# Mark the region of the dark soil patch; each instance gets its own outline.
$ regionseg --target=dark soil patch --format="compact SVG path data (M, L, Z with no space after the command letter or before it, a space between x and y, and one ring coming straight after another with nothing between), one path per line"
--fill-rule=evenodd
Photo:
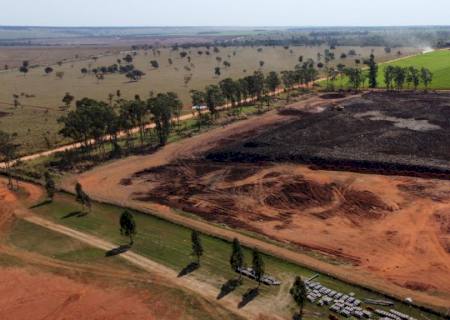
M333 106L319 113L305 113L299 118L268 129L261 133L245 140L218 147L207 154L207 158L216 161L248 162L269 161L289 161L310 164L322 169L357 171L441 178L450 180L450 150L449 146L450 136L450 94L438 93L370 93L342 104L343 108L339 113Z

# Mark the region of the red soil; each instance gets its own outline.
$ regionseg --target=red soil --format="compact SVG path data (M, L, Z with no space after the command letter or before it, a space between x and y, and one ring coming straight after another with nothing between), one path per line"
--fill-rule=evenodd
M329 270L343 278L365 280L367 285L386 288L400 296L412 296L428 304L447 307L450 300L450 264L448 223L450 214L450 181L334 171L311 170L306 166L291 164L261 165L255 164L239 164L238 168L230 164L197 161L197 156L215 146L231 141L254 135L270 126L290 119L289 115L284 116L270 111L256 120L252 119L220 128L192 138L168 145L152 155L132 157L105 165L64 182L64 188L73 190L75 180L80 181L89 194L99 200L130 206L144 210L158 210L163 215L190 225L201 224L189 218L176 218L166 207L154 205L155 201L161 204L185 209L210 220L226 223L232 226L258 232L275 239L347 259L353 266L350 270L346 264L325 266L323 261L314 262L318 268ZM313 98L295 105L293 109L318 109L334 101ZM210 233L219 234L229 233L210 225ZM300 264L310 259L296 257ZM272 252L271 246L267 244L267 251Z
M68 278L48 273L32 273L23 269L11 268L1 269L0 276L0 318L5 320L36 319L78 319L157 319L149 305L143 300L147 298L138 292L129 290L121 290L116 288L107 290L93 286L74 281Z

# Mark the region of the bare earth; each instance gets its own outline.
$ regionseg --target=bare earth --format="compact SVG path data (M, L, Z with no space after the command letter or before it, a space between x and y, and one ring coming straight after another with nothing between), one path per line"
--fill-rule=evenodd
M420 302L439 307L448 307L450 299L450 262L449 245L450 181L327 171L314 171L303 165L289 164L261 164L237 169L237 174L229 163L213 170L209 167L218 164L202 163L197 156L215 146L253 135L291 117L270 111L255 121L251 119L213 130L201 135L169 145L151 155L131 157L102 166L63 182L63 187L71 191L77 179L95 199L132 207L161 215L171 220L228 238L239 236L246 245L259 247L275 255L333 274L349 281L363 284L402 297L410 296ZM169 207L186 209L210 220L261 233L279 241L299 245L296 252L194 219L173 213ZM345 264L333 265L304 254L301 248L312 249L347 260ZM336 101L311 98L300 104L296 104L295 108L317 110ZM303 187L303 193L293 195L295 201L282 196L293 196L283 188L297 183ZM169 168L154 169L169 164Z
M174 271L129 251L120 256L148 273L144 274L137 274L125 269L119 269L108 266L85 265L60 261L13 247L4 241L0 243L0 255L12 257L24 263L28 267L0 267L0 319L30 319L30 313L37 319L192 319L196 316L186 314L187 309L192 307L193 302L200 304L202 311L218 319L226 319L229 315L215 305L216 290L191 279L179 279ZM65 235L103 250L111 250L115 245L102 240L45 220L34 215L20 204L16 196L6 189L4 180L0 180L0 240L6 236L11 222L18 218ZM39 187L22 182L21 186L27 193L28 201L33 202L41 198L42 192ZM185 301L180 297L171 295L171 288L199 291L206 299L187 293L190 297L190 301ZM222 299L221 304L230 309L235 309L238 302L231 299ZM257 308L239 311L248 318L257 318ZM125 285L135 281L147 284L147 290ZM159 290L152 290L152 283L158 284ZM58 275L48 271L58 269ZM70 274L70 278L59 274ZM167 286L169 291L160 289Z

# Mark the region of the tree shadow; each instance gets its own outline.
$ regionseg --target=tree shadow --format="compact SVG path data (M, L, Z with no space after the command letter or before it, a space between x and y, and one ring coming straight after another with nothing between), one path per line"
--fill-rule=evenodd
M217 297L217 300L219 300L235 290L235 289L241 285L242 281L236 279L232 279L223 284Z
M302 320L302 317L301 317L299 312L295 312L292 318L292 320Z
M41 202L30 207L29 209L33 209L46 205L51 203L51 200L47 200L49 199L45 200Z
M119 255L128 251L132 247L129 245L122 245L118 247L105 252L105 256L108 257Z
M85 212L78 211L75 211L71 212L62 217L61 219L65 219L73 217L77 217L80 218L85 216L89 213Z
M199 264L196 262L191 262L179 272L178 277L182 277L187 275L191 273L199 268Z
M251 288L253 289L249 289L242 297L242 300L239 302L238 307L239 309L244 307L249 303L255 299L259 294L259 288Z

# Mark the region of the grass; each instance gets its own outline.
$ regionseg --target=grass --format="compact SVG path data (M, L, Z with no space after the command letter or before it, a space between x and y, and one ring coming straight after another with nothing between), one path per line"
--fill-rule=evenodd
M408 67L412 66L420 69L423 67L427 68L433 73L433 80L429 88L437 90L443 90L450 89L450 50L439 50L433 52L417 55L403 59L379 64L377 80L379 88L385 88L384 77L384 70L388 65L393 66ZM343 88L347 88L349 85L346 77L340 78L340 77L332 82L336 89ZM319 82L322 86L326 87L326 80ZM424 85L420 84L419 89L424 89ZM365 85L367 88L367 81Z
M118 256L106 257L104 251L90 246L69 237L22 220L17 220L4 240L10 246L65 262L75 263L79 266L95 266L99 268L106 265L113 268L125 271L130 271L134 274L144 274L142 270ZM212 303L205 301L197 296L182 290L154 282L149 283L135 280L114 279L104 274L110 286L137 288L148 292L153 299L169 299L177 304L177 308L189 315L188 319L204 319L211 320L216 319L216 314L224 316L228 319L238 320L242 319L222 308L215 309ZM4 253L0 253L0 267L26 267L31 265L45 271L64 276L74 277L73 271L49 265L40 265L39 261L35 262L9 255ZM90 284L100 279L98 274L91 274L83 271L82 280L91 279ZM149 300L149 308L154 309L153 301ZM80 273L79 269L75 274Z
M264 47L260 53L256 47L238 47L220 48L220 53L215 53L210 49L211 55L197 54L199 50L205 52L207 48L191 49L192 65L180 57L179 52L168 49L161 49L160 55L142 51L135 57L133 64L147 74L140 82L129 82L122 74L107 75L100 83L93 75L81 76L80 68L93 68L113 64L124 55L115 53L92 60L74 61L52 66L55 70L52 75L44 75L44 65L31 69L25 77L16 70L0 73L2 88L0 92L0 111L9 114L0 118L1 129L17 135L16 142L21 144L21 151L29 153L48 148L45 136L53 147L64 142L57 133L60 127L56 120L67 113L59 108L62 104L61 100L67 91L77 99L88 97L107 101L108 94L114 94L120 89L123 98L133 98L136 93L146 99L151 91L156 92L175 91L188 107L190 103L189 90L194 89L203 89L206 85L218 82L226 77L237 78L250 74L257 69L266 73L273 70L280 71L294 68L300 56L317 60L317 53L323 53L326 47L293 47L286 51L283 47ZM373 48L380 59L387 60L397 57L395 53L389 54L384 53L384 48L357 47L357 56L339 59L341 53L346 53L355 47L337 47L335 63L354 64L354 58L362 59L367 57ZM222 62L226 60L232 64L228 69L222 66L222 75L218 78L214 76L213 68L218 65L215 57L222 57ZM9 104L13 104L13 94L20 95L19 101L24 107L15 108ZM150 68L149 60L157 60L161 66L157 69ZM192 80L185 86L184 77L188 74L192 74ZM65 72L63 79L57 79L55 75L57 71ZM403 48L402 52L406 54L417 51L417 49ZM265 61L264 67L260 68L259 61ZM34 108L29 106L41 106L49 109ZM173 61L172 66L167 62L170 57ZM191 68L188 72L185 67ZM73 54L77 54L75 48Z
M191 230L155 217L133 211L138 229L133 250L138 253L179 272L192 261L191 252L190 236ZM95 235L113 242L118 245L127 243L128 239L120 236L118 229L118 222L119 216L123 209L115 206L95 203L92 211L88 216L78 217L70 214L79 210L79 206L70 195L58 194L53 203L40 206L32 209L38 214L56 222L81 231ZM291 283L296 275L307 277L314 275L314 271L270 256L263 255L267 272L284 281L281 287L271 287L263 286L260 297L256 298L272 304L274 312L286 315L292 314L295 309L288 292ZM235 278L236 274L230 270L228 261L231 248L229 243L218 238L202 235L202 239L205 251L200 270L195 271L190 276L206 282L216 287L219 293L221 285L229 279ZM322 284L343 292L354 292L359 298L382 298L382 296L358 287L352 286L322 274L319 279ZM403 311L419 319L439 319L433 315L427 314L427 318L423 317L418 309L409 307L401 303L396 303L396 309ZM327 310L312 304L306 305L310 319L322 319L328 314ZM257 284L252 281L246 279L243 285L232 294L240 295ZM249 249L245 249L246 264L251 264L251 253Z

